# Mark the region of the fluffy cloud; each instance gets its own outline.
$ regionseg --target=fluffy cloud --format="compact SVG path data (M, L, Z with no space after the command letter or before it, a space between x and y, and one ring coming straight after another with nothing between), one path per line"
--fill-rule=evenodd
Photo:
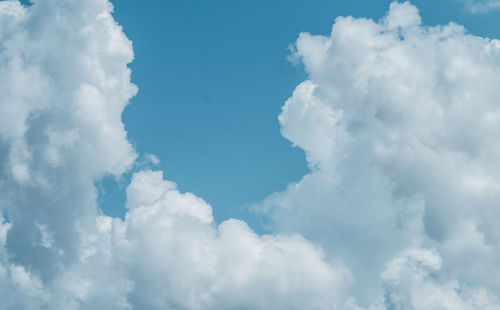
M475 288L462 284L455 280L447 281L438 276L442 268L442 261L435 249L415 248L407 248L387 264L381 276L384 282L385 294L385 306L389 309L413 309L417 310L432 309L454 309L458 310L481 309L488 310L498 309L500 306L498 299L483 288Z
M149 170L135 173L127 190L127 213L125 220L99 215L96 220L96 230L83 236L79 258L61 270L49 281L43 281L27 267L2 260L6 264L0 270L0 286L9 307L28 309L260 309L276 308L297 309L309 308L318 309L357 309L355 301L347 295L347 286L353 281L349 271L339 262L325 262L323 253L319 247L308 242L299 235L270 235L258 236L242 221L232 219L215 226L213 222L211 208L206 202L190 193L180 193L174 183L163 180L162 172ZM0 232L5 232L10 224L4 222Z
M407 3L392 3L386 16L378 22L364 18L338 17L329 36L313 35L304 32L299 36L292 59L302 65L310 78L298 86L284 106L279 118L283 135L306 152L312 172L283 192L273 194L259 206L273 217L275 229L282 232L299 232L322 245L328 255L342 259L352 271L356 280L355 293L362 305L376 304L376 300L392 291L404 297L409 303L399 303L389 298L384 305L390 309L434 309L431 304L441 304L441 309L489 309L464 298L467 286L483 292L498 292L500 288L500 270L496 262L500 249L497 225L500 215L497 203L500 197L500 167L498 163L500 148L495 142L500 132L498 89L500 82L500 41L469 35L463 27L453 23L432 27L422 26L417 8ZM405 261L421 261L415 256L426 255L420 264L431 267L433 276L419 277L422 272L406 267L398 267L408 280L388 276L391 272L384 272L387 263L402 264L398 256L408 247L422 250L416 254L405 254ZM422 292L437 286L450 302ZM432 277L439 278L440 283L456 283L457 287L431 282ZM438 267L433 255L443 260ZM424 250L430 247L436 250L430 254Z
M107 174L119 175L129 170L136 157L121 120L121 112L138 89L131 83L127 65L133 58L132 45L111 15L112 5L106 0L71 1L61 0L39 0L27 8L17 1L0 1L0 204L8 219L0 218L0 298L4 309L254 309L283 308L347 309L355 306L346 291L353 278L341 262L327 260L319 246L308 242L298 234L258 236L243 221L229 220L217 226L213 222L211 206L193 194L179 192L174 183L163 180L162 172L146 171L136 173L127 191L127 213L124 220L111 218L100 214L96 201L95 182ZM146 161L157 165L158 158L146 154Z
M94 181L106 174L121 174L132 164L136 156L121 122L121 112L138 89L130 82L130 71L126 66L133 58L132 45L111 16L111 5L106 1L46 1L42 0L27 8L16 1L0 1L0 204L9 214L8 232L5 224L2 229L4 235L1 254L2 280L1 298L8 309L37 309L53 300L66 299L58 290L72 289L72 284L81 285L86 282L67 272L82 255L86 236L93 233L96 228L97 211ZM60 282L63 273L69 279L64 283Z
M174 308L197 309L265 309L272 308L295 309L311 308L318 309L346 309L348 301L345 296L345 290L351 279L349 272L339 263L325 263L322 251L299 235L270 235L258 236L242 221L231 219L217 226L213 226L212 211L209 205L201 199L189 193L179 193L174 183L163 180L161 171L144 171L135 174L127 191L127 206L130 210L124 221L108 218L102 219L109 222L107 233L114 238L113 245L116 257L125 264L128 276L136 286L129 296L130 303L137 309L167 309Z
M137 89L130 81L130 70L125 65L133 59L132 45L111 16L111 5L104 0L78 2L56 1L41 1L28 8L15 1L0 1L0 8L0 154L0 204L8 210L11 225L5 245L10 261L24 267L43 282L50 281L55 274L80 255L81 236L94 229L97 214L95 180L106 174L121 174L134 162L135 156L121 121L121 112Z
M164 180L162 172L146 170L135 173L127 190L126 215L123 220L102 215L96 203L95 182L105 175L119 175L129 170L137 158L121 121L121 112L138 89L131 83L127 65L133 58L132 46L111 15L112 5L106 0L71 1L39 0L28 8L13 0L0 2L0 205L9 218L0 217L0 298L5 309L414 309L498 309L499 274L497 261L500 237L496 224L500 219L497 206L500 187L499 147L494 142L500 131L497 86L500 82L500 42L470 35L458 24L423 27L417 9L409 3L392 3L386 17L379 21L346 17L337 19L329 36L300 35L293 58L303 65L310 79L299 85L284 106L279 119L283 135L306 152L311 173L285 191L273 194L259 206L272 218L277 234L258 236L242 221L231 219L218 225L213 222L211 207L201 198L178 190L175 183ZM154 155L146 155L146 162L159 163Z

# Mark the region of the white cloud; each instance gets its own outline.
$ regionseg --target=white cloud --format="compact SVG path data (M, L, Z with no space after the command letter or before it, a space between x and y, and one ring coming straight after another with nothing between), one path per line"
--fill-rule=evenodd
M387 264L385 269L381 275L384 282L385 292L385 301L388 309L412 309L416 310L437 309L462 310L477 309L491 310L500 308L500 304L497 298L492 296L486 289L470 287L465 284L455 280L447 281L433 274L438 274L442 267L442 262L441 258L435 249L413 248L407 248Z
M180 193L173 183L163 180L161 172L146 171L135 174L127 191L127 205L130 209L124 221L114 220L108 233L116 237L114 246L117 259L124 262L128 275L136 286L128 297L136 309L156 309L175 308L198 309L265 309L272 308L301 309L308 307L315 309L344 309L345 290L350 281L349 272L340 264L326 263L321 250L298 235L285 236L277 235L258 236L242 221L232 219L222 223L217 227L213 225L210 205L189 193Z
M443 262L443 268L434 269L433 274L443 283L456 283L460 287L466 284L475 289L496 292L500 289L498 265L495 260L500 251L500 237L497 227L500 215L496 206L499 197L500 168L498 161L500 150L496 140L500 132L498 90L500 83L500 42L467 34L463 27L453 23L434 27L422 26L417 8L407 3L392 3L388 13L381 21L349 17L338 17L329 36L300 34L291 58L302 63L309 79L298 86L283 108L280 120L283 136L306 151L308 161L313 170L298 183L290 185L286 191L271 195L258 207L272 216L275 230L283 232L299 232L322 245L328 255L342 259L353 273L356 280L354 294L362 305L374 305L385 292L379 274L406 248L433 247ZM456 290L457 309L484 309L467 301L465 290ZM420 307L412 301L406 307L385 305L390 309L429 309L425 294L419 293ZM391 285L391 291L401 290L407 300L420 289L412 290L406 282L400 281ZM423 278L420 288L436 286Z
M77 2L40 0L28 8L15 1L0 1L0 8L0 171L0 204L7 207L11 226L8 232L5 247L11 263L22 266L43 282L50 282L57 272L79 256L82 235L92 231L97 215L95 181L106 174L121 174L132 164L136 156L121 122L121 113L137 89L130 81L130 71L126 66L133 58L132 45L111 16L111 6L107 1L95 0Z
M9 221L0 218L0 298L7 309L432 309L498 309L496 293L500 288L498 214L500 149L495 142L500 130L497 89L500 82L500 42L466 34L463 28L454 24L429 28L422 25L417 9L408 3L393 3L386 17L378 22L366 19L338 18L329 36L299 35L294 58L302 62L310 79L298 87L283 108L280 120L283 135L306 152L312 172L283 192L272 195L260 206L272 216L278 234L258 236L242 221L231 219L216 226L210 205L192 193L182 193L158 171L145 170L135 173L128 188L125 220L99 215L94 183L107 174L120 175L130 169L137 158L121 121L121 112L138 89L130 82L129 62L133 59L132 45L111 16L112 6L107 0L70 1L62 0L39 0L27 8L14 1L0 1L0 205L8 209ZM155 156L145 155L145 160L157 165Z
M257 236L243 221L229 220L217 226L213 222L212 209L206 202L190 193L180 193L173 182L165 181L161 172L148 170L136 173L127 189L126 218L122 220L99 215L94 182L109 174L118 176L132 168L136 158L121 121L121 112L138 89L130 82L130 69L126 66L133 58L132 45L111 15L112 5L106 0L71 1L61 0L39 0L26 8L17 1L0 1L0 205L7 209L9 220L0 219L0 298L7 309L216 309L244 308L253 309L283 308L348 309L356 305L346 292L352 279L348 270L339 262L326 259L320 247L307 241L298 234ZM138 165L158 164L158 159L152 155L145 155L146 162Z
M463 2L464 2L468 10L472 13L486 13L495 10L500 9L500 1L496 0L459 0Z
M270 235L258 236L244 222L232 219L215 226L213 222L210 206L201 199L189 193L180 193L174 183L163 180L161 171L149 171L136 172L127 191L127 205L130 210L123 221L102 215L96 219L97 226L95 232L85 235L80 250L80 256L54 275L52 279L44 282L21 266L6 261L7 270L0 274L0 284L6 287L2 291L13 307L63 309L255 309L281 308L285 309L357 309L355 301L347 295L347 290L352 281L351 273L339 262L327 262L319 246L313 245L299 235Z
M130 71L126 66L133 58L132 45L112 17L110 3L100 0L76 1L40 0L28 8L15 1L0 1L0 180L0 202L2 209L8 207L9 223L1 226L3 240L0 255L2 270L0 295L7 309L40 309L42 305L67 309L77 308L72 291L73 284L82 286L89 274L102 271L102 283L118 293L121 285L113 284L118 277L110 266L98 265L84 272L74 267L85 251L85 239L95 231L97 215L95 181L106 174L121 174L132 164L136 156L121 122L121 113L137 89L130 81ZM116 299L105 286L96 288L95 296L113 303Z
M160 164L160 160L159 159L156 155L148 153L145 153L144 155L146 162L148 162L154 165L158 165Z

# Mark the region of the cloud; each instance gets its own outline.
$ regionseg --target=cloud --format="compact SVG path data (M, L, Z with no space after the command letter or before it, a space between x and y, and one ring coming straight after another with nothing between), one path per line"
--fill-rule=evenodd
M161 172L147 170L135 173L127 190L127 213L124 220L103 216L96 204L96 182L106 175L118 176L130 170L136 162L139 167L160 162L155 156L146 154L142 164L129 142L121 118L123 110L138 88L130 82L131 71L127 66L133 59L132 45L112 16L112 5L106 0L71 1L61 0L40 0L27 7L16 1L0 1L0 206L9 219L0 218L0 298L5 309L252 309L284 308L348 309L356 305L346 292L353 278L343 264L326 258L318 245L309 242L298 234L256 235L244 222L232 219L217 225L213 222L212 209L206 202L190 193L180 193L173 182L164 180Z
M432 309L454 309L458 310L479 309L498 309L500 304L497 298L484 289L480 288L469 287L455 280L449 281L433 277L433 273L439 273L442 268L442 262L441 258L435 249L415 248L407 248L387 264L385 269L382 274L383 284L385 288L385 303L388 309L413 309L417 310Z
M277 233L259 236L242 221L234 219L214 224L211 206L192 193L181 193L174 182L165 180L161 171L144 170L134 173L127 191L125 219L105 217L96 204L95 182L107 175L118 175L159 161L146 153L142 164L128 140L120 115L138 88L131 83L128 65L133 59L132 45L112 16L112 5L106 0L71 1L39 0L27 8L14 0L0 2L0 202L4 216L0 218L0 298L7 309L428 309L498 309L499 272L497 258L499 253L498 210L500 149L495 142L500 129L497 102L500 56L500 42L470 35L459 24L423 27L417 8L408 3L392 3L386 16L379 21L348 17L337 17L330 36L299 35L293 58L302 63L309 79L298 85L279 117L283 135L306 152L311 173L285 191L273 194L259 205L271 218Z
M460 1L464 2L468 10L472 13L479 14L483 13L487 13L494 10L500 9L500 1L496 0L462 0Z
M130 302L138 309L184 308L189 309L264 309L273 308L302 309L307 306L316 309L329 309L342 308L346 288L351 280L349 272L339 263L327 263L320 248L308 242L299 235L270 235L258 236L242 221L231 219L214 227L211 207L201 199L189 193L180 193L173 182L164 181L160 171L145 171L135 174L127 191L127 206L130 210L123 221L107 218L110 224L108 233L116 238L114 242L116 257L126 265L127 274L136 286L129 296Z
M322 245L327 255L343 260L357 279L353 291L361 306L375 305L381 297L397 293L401 302L388 299L384 305L389 309L428 309L434 301L445 309L490 309L471 303L463 286L490 293L500 291L499 268L496 262L500 249L497 225L500 215L496 206L500 195L499 147L496 140L500 132L498 89L500 82L500 42L468 34L463 27L454 23L432 27L422 25L417 8L407 2L401 3L393 2L385 17L378 21L362 18L338 17L329 36L302 33L298 38L291 58L302 64L309 78L298 86L284 105L279 119L283 136L305 151L312 171L296 184L291 184L287 190L270 196L257 207L271 216L276 232L301 232L305 237ZM386 265L399 263L398 256L407 248L421 249L419 253L429 253L424 249L433 248L433 255L442 259L442 265L430 268L432 276L405 281L387 277ZM423 290L435 287L443 292L441 297L422 294ZM453 302L448 303L440 298L449 293ZM422 299L419 305L413 299L417 296Z
M55 300L60 304L68 305L67 309L76 308L61 300L66 298L62 291L75 289L85 283L84 272L79 279L71 267L81 258L86 238L95 232L98 211L94 181L108 174L118 175L126 171L134 162L136 155L127 138L121 119L121 112L138 89L130 81L130 71L126 66L133 58L132 45L111 15L112 6L106 1L93 0L80 2L76 1L41 0L26 8L17 1L0 1L0 206L7 210L9 221L1 230L5 232L0 252L2 269L0 294L8 309L39 309L42 305L51 304L56 308ZM112 275L112 271L104 271L102 275ZM98 267L87 272L98 272ZM108 300L115 300L111 294Z
M356 309L354 300L347 295L347 289L352 280L350 273L340 262L327 262L319 246L310 243L299 235L270 235L258 236L244 222L232 219L214 226L211 207L203 200L189 193L180 193L174 183L164 180L162 172L148 170L135 173L127 190L127 214L124 220L101 215L96 218L96 231L85 235L80 249L80 257L54 275L50 281L43 281L26 267L8 262L0 270L0 283L8 288L1 289L12 306L30 309L48 308L79 309L251 309L285 308L290 309L302 309L306 307L317 309Z
M132 45L111 16L111 5L105 1L94 0L82 2L52 1L42 0L29 7L24 7L17 1L4 1L0 2L0 136L0 203L8 212L11 223L5 246L12 262L27 267L44 281L50 281L56 271L78 257L82 234L92 230L97 216L95 181L106 174L120 175L134 162L136 155L127 138L121 119L121 112L138 89L130 82L130 71L126 66L133 58Z

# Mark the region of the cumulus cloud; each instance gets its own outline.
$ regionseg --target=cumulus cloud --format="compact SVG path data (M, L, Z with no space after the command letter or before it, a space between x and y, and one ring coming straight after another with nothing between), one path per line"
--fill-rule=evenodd
M121 112L138 89L130 82L130 71L126 66L133 58L132 45L111 16L112 6L106 1L50 1L40 0L28 8L15 1L0 1L0 205L8 214L8 229L3 225L4 238L1 251L2 279L1 297L8 309L38 309L43 305L58 299L57 307L65 308L66 303L58 303L65 298L58 290L72 289L72 283L82 286L85 280L67 272L82 255L86 237L96 230L97 209L94 181L107 174L121 175L134 162L136 155L127 138L121 119ZM69 281L60 282L64 273Z
M302 64L309 78L298 86L284 106L279 119L283 135L295 145L304 149L312 171L296 184L291 184L286 191L271 195L258 207L272 216L275 230L283 232L300 232L323 246L327 254L344 260L356 279L355 294L362 305L374 305L381 296L387 297L383 304L389 309L491 309L467 298L479 298L500 290L499 269L496 262L500 249L497 225L500 215L498 210L500 172L498 162L500 149L495 141L500 133L498 89L500 82L500 42L468 34L464 28L454 23L432 27L422 25L418 9L409 3L393 2L385 17L378 21L362 18L338 17L329 36L302 33L298 38L292 58ZM423 293L434 288L441 291L440 296ZM420 249L408 254L407 248Z
M417 8L408 3L392 3L386 16L379 21L348 17L337 17L330 36L299 35L293 58L303 65L310 79L298 85L279 117L283 136L305 150L311 173L285 191L272 195L259 205L271 218L278 233L258 236L243 221L232 219L215 224L210 205L192 193L181 193L174 182L165 180L162 172L145 169L134 174L127 190L125 219L104 216L96 204L96 182L106 175L116 175L160 162L153 154L145 154L141 163L128 140L120 115L138 88L131 83L128 65L133 59L132 45L112 16L112 5L106 0L39 0L27 8L17 1L0 1L0 208L0 298L5 309L475 309L499 309L500 272L497 262L500 236L497 229L500 167L497 161L500 149L495 142L500 130L497 89L500 82L500 42L470 35L459 24L423 27Z
M439 277L439 272L442 268L442 262L441 258L435 249L417 248L407 248L388 263L381 275L383 280L383 284L385 289L385 306L389 309L413 309L417 310L432 309L455 309L459 310L480 309L498 309L500 306L498 299L483 288L477 288L468 286L456 280L445 280ZM433 273L438 275L433 277Z
M308 242L299 235L270 235L258 236L242 221L231 219L214 227L211 208L206 202L190 193L179 193L174 183L163 180L161 171L143 171L134 175L127 191L127 206L130 210L124 221L106 218L109 224L107 234L113 235L115 256L126 265L127 274L136 286L128 297L136 309L163 309L167 308L204 309L266 309L270 308L299 309L311 307L315 309L345 309L349 301L344 295L351 278L348 270L339 263L326 263L321 248Z
M348 309L356 305L346 292L353 278L341 262L327 259L318 245L309 242L297 234L257 236L243 221L229 220L217 225L213 222L212 209L206 202L190 193L180 193L173 182L164 180L161 172L146 170L135 174L127 190L126 215L124 220L107 217L97 208L95 182L107 175L118 176L134 167L158 164L160 160L150 153L136 163L136 154L128 140L121 118L122 111L138 88L131 83L128 65L133 59L132 45L112 16L112 5L106 0L71 1L61 0L39 0L27 8L18 1L0 1L0 206L9 219L0 218L0 298L5 309L254 309L283 308Z
M132 45L111 16L111 6L107 1L79 2L55 1L40 1L26 8L17 1L0 1L0 8L0 153L0 202L8 211L11 224L5 246L11 261L26 267L44 281L49 281L56 272L78 256L81 236L94 226L97 214L96 193L93 181L107 174L121 174L132 164L136 156L121 122L121 112L138 89L130 81L130 71L126 66L133 58Z

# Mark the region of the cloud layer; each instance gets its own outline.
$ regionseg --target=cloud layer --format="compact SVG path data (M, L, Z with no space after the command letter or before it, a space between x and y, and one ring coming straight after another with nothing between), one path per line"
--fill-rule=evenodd
M127 138L120 114L138 89L131 83L128 65L133 59L132 45L111 15L112 5L106 0L69 1L41 0L26 8L17 1L0 1L0 206L9 217L0 219L0 298L5 309L451 309L499 309L500 303L494 293L500 291L500 270L497 263L500 238L496 225L500 216L496 203L499 197L500 149L494 141L500 132L500 114L497 91L500 80L500 42L470 35L458 24L430 27L422 26L417 8L408 3L393 3L381 21L349 17L337 18L329 36L300 35L292 59L304 67L309 79L298 85L279 117L283 135L306 152L311 173L283 192L273 194L258 206L271 217L276 234L258 236L241 220L230 219L218 225L213 222L211 207L202 199L190 193L182 193L158 171L146 170L135 172L128 187L125 220L104 216L96 204L95 182L106 175L119 175L130 170L137 156ZM153 164L159 160L153 155L147 156Z

